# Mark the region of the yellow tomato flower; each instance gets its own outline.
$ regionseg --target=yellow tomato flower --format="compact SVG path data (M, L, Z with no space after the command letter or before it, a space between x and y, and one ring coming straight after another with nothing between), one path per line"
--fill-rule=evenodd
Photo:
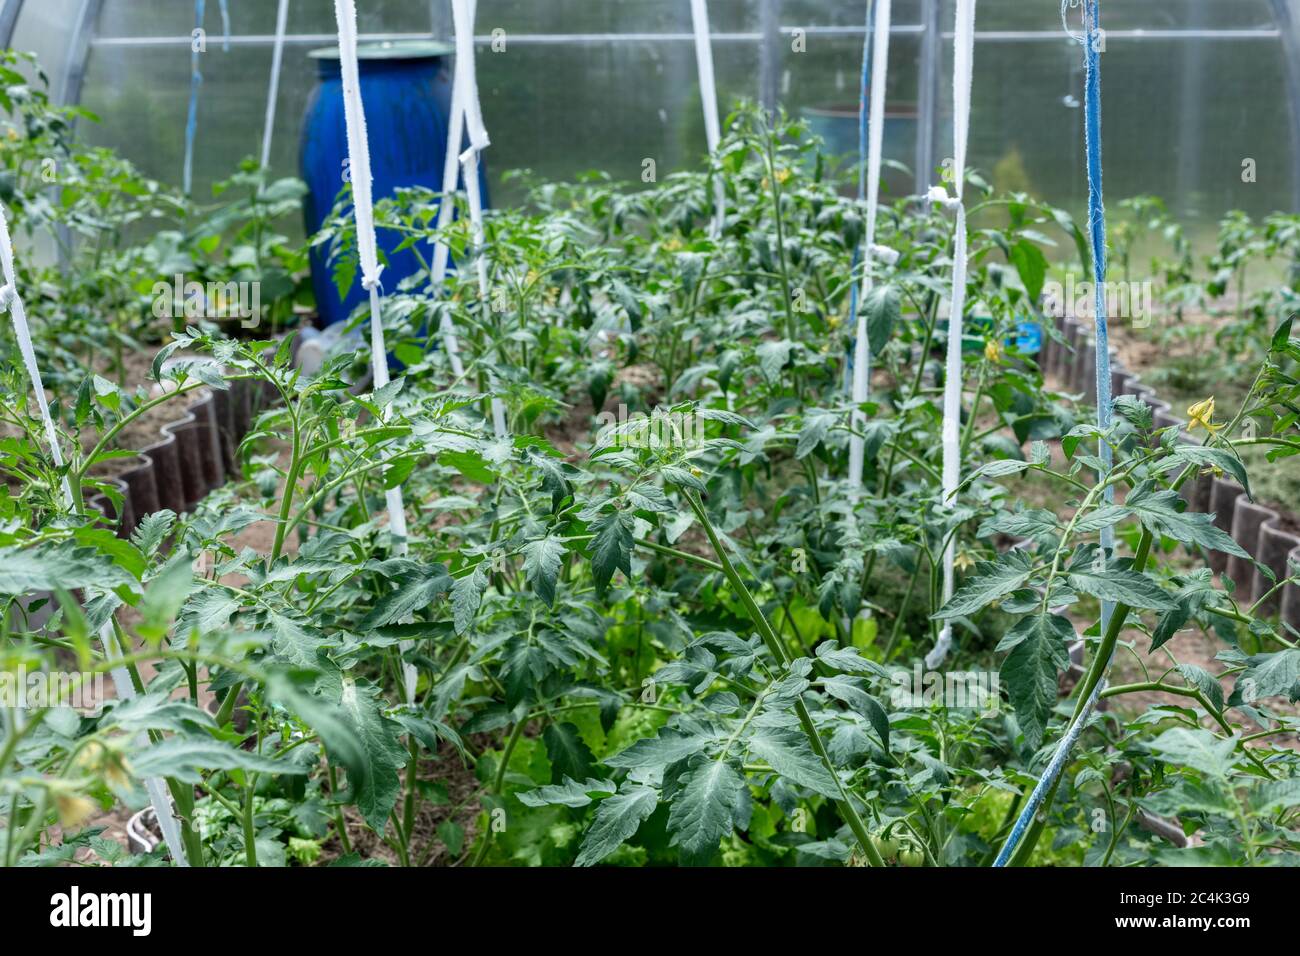
M1187 412L1189 418L1188 433L1198 426L1204 427L1211 434L1217 432L1222 426L1212 422L1215 409L1215 400L1213 396L1189 406Z
M683 248L683 244L679 238L675 236L665 241L662 246L665 251L672 252L678 251Z
M60 823L65 829L78 827L94 813L97 807L95 803L84 796L59 792L55 793L54 797Z
M776 177L778 183L785 184L790 178L792 174L788 168L782 168L777 170Z
M987 360L1001 365L1005 354L1005 349L1000 341L996 339L990 339L985 346L984 353Z
M76 760L76 765L86 772L99 774L111 786L124 787L129 784L131 773L129 765L124 755L114 747L111 747L100 741L92 741L81 751Z

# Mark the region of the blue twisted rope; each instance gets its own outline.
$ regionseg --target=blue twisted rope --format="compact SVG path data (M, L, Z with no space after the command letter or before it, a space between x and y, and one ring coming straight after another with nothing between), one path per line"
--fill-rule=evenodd
M865 201L868 127L868 97L873 24L872 18L873 0L867 0L862 62L859 90L858 125L858 171L857 198L860 204ZM859 304L859 284L854 277L861 260L861 241L855 245L852 253L850 277L851 281L849 323L848 327L853 333L848 343L846 373L844 385L846 391L851 391L852 386L856 340L857 316Z
M202 80L199 68L199 53L191 39L191 78L188 111L185 133L185 150L182 183L183 192L187 197L191 194L192 176L193 148L197 125L197 115L198 95ZM202 29L205 10L205 0L195 0L195 29Z
M1063 25L1067 8L1083 5L1085 31L1081 37L1065 31L1083 44L1085 69L1085 131L1086 161L1089 191L1088 209L1095 289L1097 423L1103 433L1110 428L1112 415L1111 376L1104 285L1107 267L1102 183L1099 39L1100 34L1098 0L1061 0ZM1097 682L1083 708L1065 734L1016 821L994 864L995 868L1007 866L1044 799L1066 765L1071 751L1089 720L1105 683L1104 676L1108 661L1103 666L1103 679ZM1101 531L1102 559L1108 559L1114 548L1113 526ZM1100 633L1107 633L1114 608L1114 601L1102 601ZM1104 438L1100 442L1100 458L1108 471L1112 462L1112 450ZM1113 502L1113 488L1108 487L1103 494L1107 502Z

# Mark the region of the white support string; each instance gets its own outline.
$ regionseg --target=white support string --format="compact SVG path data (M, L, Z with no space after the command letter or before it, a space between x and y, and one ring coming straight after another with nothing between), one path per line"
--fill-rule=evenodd
M974 28L976 0L957 0L954 45L953 93L954 119L953 196L950 200L941 186L932 188L930 198L956 209L954 238L953 277L949 315L942 427L942 486L944 508L953 507L960 476L960 428L962 381L962 344L967 272L967 248L966 219L963 198L973 70ZM942 664L952 645L952 624L945 621L935 646L925 658L925 665L932 670ZM955 534L946 546L943 558L943 602L950 600L954 587Z
M485 239L478 164L480 152L491 144L484 124L478 92L474 43L475 0L452 0L453 23L455 32L456 58L453 97L460 91L460 110L464 129L471 145L458 156L465 184L472 229L472 241L477 251L476 265L481 307L487 310L490 302L490 289L486 258L483 254ZM498 397L493 396L490 401L494 434L498 440L506 439L507 433L504 406ZM456 136L448 141L448 150L453 151L459 147L461 126L453 120ZM444 190L443 207L448 206L448 192Z
M697 66L703 108L707 146L710 156L716 156L721 136L714 67L712 55L707 5L707 0L691 0L691 10ZM714 176L715 210L711 228L714 236L721 235L725 213L725 186L720 176Z
M275 120L288 10L288 0L279 0L277 12L276 29L269 86L265 114L261 156L261 169L265 170L269 167L272 138Z
M388 362L382 323L380 276L382 269L378 261L377 246L373 215L372 179L364 110L361 97L357 51L356 9L354 0L335 0L347 140L362 287L369 292L372 372L374 389L381 389L389 383ZM390 533L394 538L394 552L399 555L406 554L407 534L402 489L398 486L385 491ZM403 671L407 704L414 703L417 673L413 665L404 662ZM404 653L413 646L411 641L401 641L400 646Z
M434 247L434 255L431 270L431 281L435 291L440 289L446 274L449 258L449 247L440 237L452 220L455 205L453 198L456 192L460 171L460 146L464 137L464 120L463 87L458 82L453 82L440 202L436 226L439 233L432 239Z
M48 404L21 296L18 291L11 240L4 208L0 204L0 259L5 285L0 290L0 309L9 309L23 362L33 388L52 460L60 470L64 463L57 432ZM164 782L156 776L144 779L145 788L172 858L176 866L188 866L171 799ZM137 695L126 667L119 665L109 671L117 697L120 701L128 701ZM98 636L105 655L123 656L125 648L119 648L111 619L101 627ZM74 505L70 484L65 474L62 481L62 493L66 507L71 511ZM148 744L148 737L142 734L138 741L142 746Z
M867 202L865 241L863 253L863 271L855 336L852 396L854 407L852 418L854 432L850 438L849 484L853 490L861 487L865 453L863 433L867 419L859 406L868 399L871 355L867 329L866 306L867 296L872 287L872 263L875 258L887 258L878 254L875 239L879 188L882 160L883 129L891 18L891 0L876 0L873 39L866 180Z
M449 247L441 238L452 221L455 205L454 199L459 175L459 162L460 146L463 140L465 123L463 97L465 87L459 82L453 82L441 194L436 225L437 232L433 240L434 247L431 271L431 285L435 296L441 290L446 275L449 258ZM465 375L454 325L448 312L444 310L439 324L453 373L458 380Z

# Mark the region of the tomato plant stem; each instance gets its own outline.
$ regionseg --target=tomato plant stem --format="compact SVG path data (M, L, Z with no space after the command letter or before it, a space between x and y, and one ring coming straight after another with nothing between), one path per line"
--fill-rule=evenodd
M792 661L788 651L769 623L731 562L697 494L689 489L683 489L684 496L703 528L729 582L736 591L760 636L777 663L788 666ZM865 825L829 756L803 699L799 696L795 698L794 708L802 729L814 753L835 782L841 796L835 802L838 810L850 828L871 865L884 866L884 861L872 841Z

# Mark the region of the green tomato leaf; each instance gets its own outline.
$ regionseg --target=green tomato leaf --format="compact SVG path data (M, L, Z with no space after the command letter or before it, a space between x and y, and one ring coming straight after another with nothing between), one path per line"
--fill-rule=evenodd
M672 802L667 823L668 830L671 834L670 845L679 848L684 864L706 864L717 849L721 839L732 832L736 818L743 812L742 801L748 801L748 789L739 771L731 760L695 757L681 782L681 788Z
M556 586L559 571L566 552L564 543L555 537L548 536L527 543L523 548L525 559L523 567L528 581L536 592L548 606L554 607Z
M580 735L577 727L572 722L549 724L543 732L543 738L552 769L552 781L559 781L566 778L583 779L587 777L595 760L591 751Z
M593 865L603 860L634 835L640 826L655 810L658 804L658 793L653 787L625 783L623 790L609 798L602 800L597 809L595 819L585 837L580 851L574 865L584 867Z

